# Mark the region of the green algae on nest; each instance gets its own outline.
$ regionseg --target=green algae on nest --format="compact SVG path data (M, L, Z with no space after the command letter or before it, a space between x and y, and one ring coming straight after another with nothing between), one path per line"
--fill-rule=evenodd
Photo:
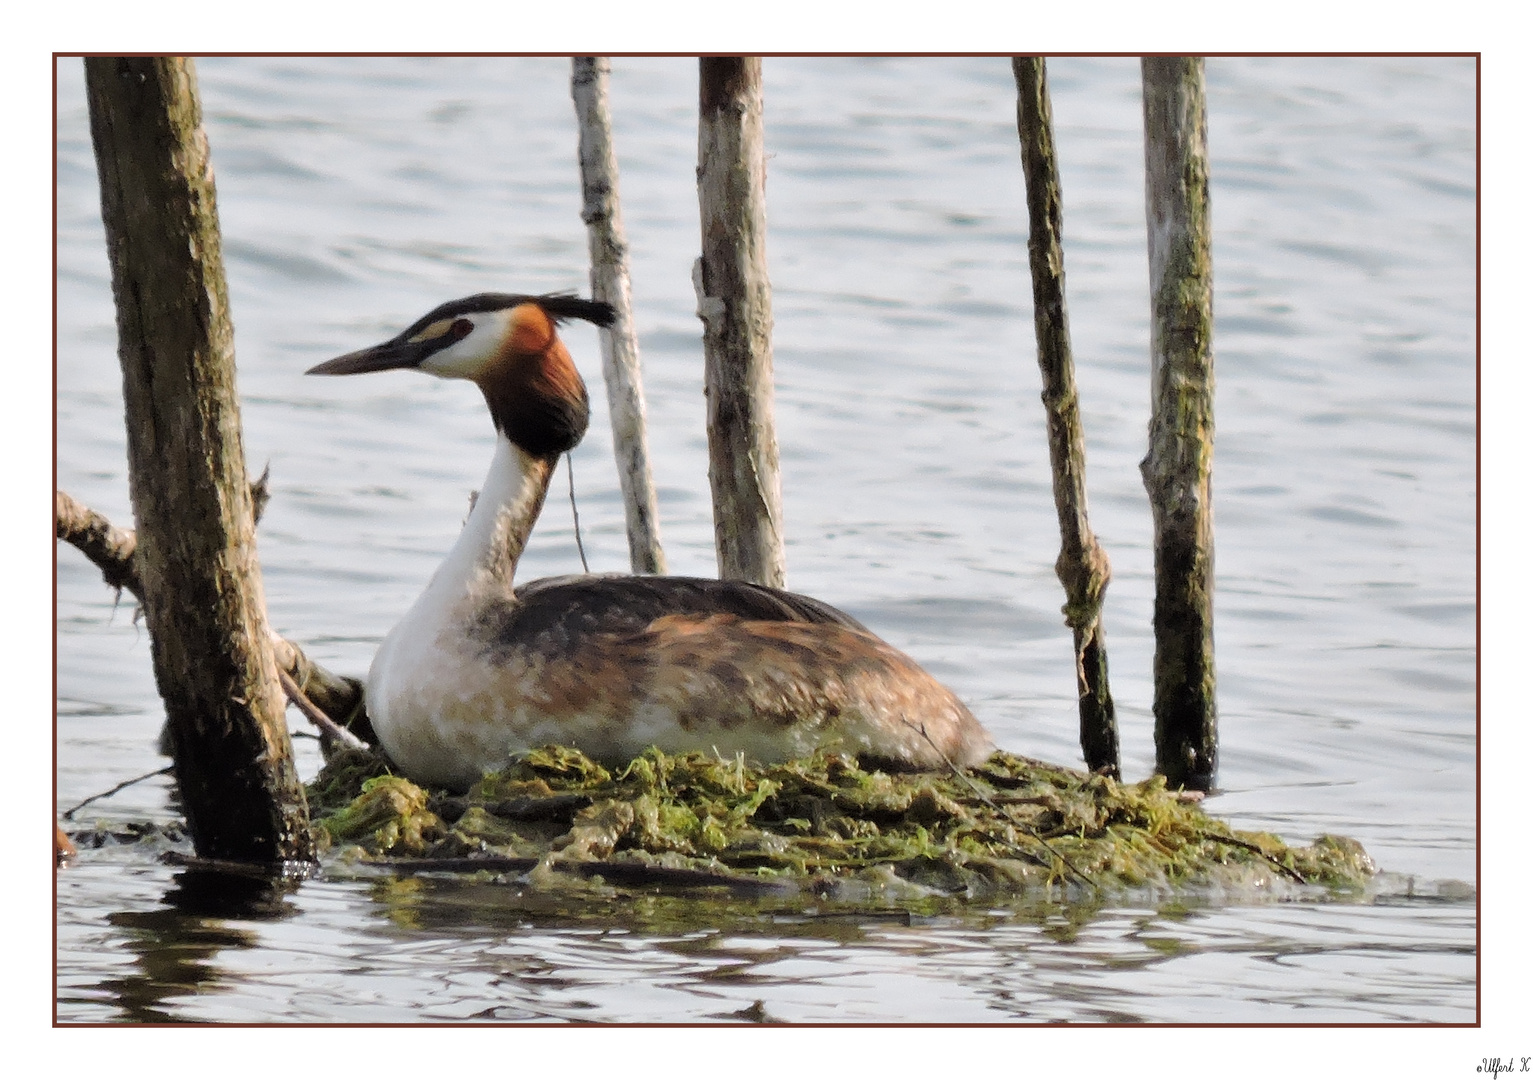
M313 815L328 842L373 860L458 860L467 868L477 859L538 861L541 868L613 871L696 873L698 881L763 881L818 890L858 881L884 895L930 891L978 896L1017 894L1047 886L1088 884L1100 891L1204 887L1262 889L1278 880L1339 890L1361 889L1376 869L1356 841L1325 835L1306 847L1290 846L1271 834L1237 832L1166 788L1160 777L1132 785L1002 752L966 773L886 773L834 751L759 769L712 753L668 755L652 748L619 770L610 771L568 747L544 747L521 756L462 796L429 792L387 771L378 759L350 752L335 756L309 788Z

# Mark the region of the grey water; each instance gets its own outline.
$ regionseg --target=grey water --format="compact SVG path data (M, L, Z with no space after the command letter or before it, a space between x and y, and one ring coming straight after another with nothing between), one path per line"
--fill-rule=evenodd
M89 849L57 877L57 1019L66 1022L784 1021L1469 1022L1476 1018L1476 70L1472 58L1213 58L1207 62L1216 292L1216 630L1222 748L1215 815L1303 843L1324 832L1357 837L1389 874L1367 898L1162 897L911 913L874 902L809 909L742 903L701 913L679 898L539 897L513 884L346 874L233 896L160 861L153 842ZM1007 750L1077 764L1070 644L1052 566L1058 547L1032 333L1024 202L1009 64L1002 58L770 58L764 73L776 388L790 587L846 608L955 688ZM356 675L444 555L488 464L493 432L474 388L404 373L305 381L309 365L392 334L438 302L474 292L587 289L568 62L549 58L204 58L197 65L218 186L249 462L271 466L272 499L258 538L272 623L332 669ZM1070 314L1086 434L1092 522L1114 563L1104 622L1129 780L1153 771L1150 513L1138 471L1148 420L1148 314L1138 62L1066 57L1048 62L1062 173ZM695 60L621 57L613 62L612 104L664 541L672 573L714 574L693 263L697 254ZM130 522L112 303L79 59L58 60L57 485L122 524ZM60 549L57 574L57 809L167 764L154 750L161 717L143 629L77 552ZM585 547L594 570L627 569L623 514L604 409L574 459ZM73 827L176 822L170 786L156 778L86 808ZM552 497L523 564L526 578L580 569L567 502ZM566 337L595 398L602 396L596 332L572 325ZM298 740L305 775L319 767L312 741Z

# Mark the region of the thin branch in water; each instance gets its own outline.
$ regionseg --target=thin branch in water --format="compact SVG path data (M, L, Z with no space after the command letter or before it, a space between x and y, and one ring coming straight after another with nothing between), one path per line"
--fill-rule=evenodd
M137 537L133 531L116 528L107 518L80 503L64 492L55 490L56 538L66 541L82 552L101 572L107 584L119 592L126 588L140 603L144 597L134 557Z
M589 567L583 547L577 506L575 496L572 453L566 453L567 473L569 481L569 493L574 525L576 543L583 569L586 574L590 573Z
M136 532L115 527L104 516L76 501L65 492L55 490L56 537L76 547L100 570L109 587L130 592L137 602L134 619L135 625L142 610L142 587L135 560ZM312 700L317 700L328 713L347 714L346 727L366 722L362 689L360 681L329 672L307 657L299 645L273 634L278 666L288 672ZM263 501L258 488L263 485L264 475L251 490L256 503Z
M157 776L174 774L174 766L167 766L123 782L104 792L91 796L67 810L61 816L66 820L72 820L75 813L89 804L111 796L123 790L128 787Z

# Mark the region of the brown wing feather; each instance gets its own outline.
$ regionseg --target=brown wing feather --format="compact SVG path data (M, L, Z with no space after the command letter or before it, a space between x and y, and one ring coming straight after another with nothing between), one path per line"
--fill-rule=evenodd
M597 757L622 762L652 743L670 752L711 747L762 761L781 760L827 745L921 768L976 764L994 749L988 735L962 702L917 663L840 611L811 598L743 583L704 579L614 576L542 580L519 589L516 598L485 608L474 634L487 659L516 672L517 698L548 716L587 717L578 744Z
M741 619L837 625L865 631L863 625L846 613L814 598L744 582L706 578L612 575L608 576L576 576L542 579L517 587L515 599L486 604L472 633L492 659L513 649L531 648L552 654L568 653L580 647L585 638L635 634L666 616L731 615Z
M681 730L713 730L728 733L765 728L801 728L815 745L834 744L893 761L938 768L945 760L970 765L988 756L994 745L967 707L911 658L865 630L831 623L749 620L726 614L664 616L621 644L620 651L635 650L634 669L643 672L635 688L646 705L673 713Z

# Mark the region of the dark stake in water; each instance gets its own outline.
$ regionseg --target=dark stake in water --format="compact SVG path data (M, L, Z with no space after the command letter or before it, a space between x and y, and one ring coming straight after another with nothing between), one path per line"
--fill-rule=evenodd
M185 846L168 783L157 777L80 811L81 855L57 877L57 1018L61 1021L872 1021L1471 1022L1475 1014L1475 63L1470 59L1210 59L1207 64L1218 392L1214 478L1221 791L1207 808L1236 827L1307 843L1324 832L1357 837L1387 872L1369 898L1271 903L1225 894L984 905L844 897L809 906L777 897L616 896L609 882L547 890L512 881L335 869L299 886L211 877L157 858ZM774 359L788 586L842 606L953 686L1007 750L1051 761L1079 762L1072 644L1052 563L1059 548L1032 326L1024 199L1010 62L997 59L768 59L763 66ZM449 547L488 462L493 435L475 390L401 375L332 383L300 378L307 366L394 331L439 299L486 290L586 292L586 251L568 61L553 59L208 59L198 65L222 217L249 463L271 466L272 499L257 535L271 625L334 670L358 674ZM1105 611L1126 780L1153 770L1151 518L1137 466L1147 447L1149 323L1138 60L1059 59L1048 64L1062 186L1071 331L1090 470L1091 522L1114 567ZM699 326L690 270L698 252L695 59L617 59L610 93L661 524L672 573L714 574ZM111 295L79 60L59 60L58 485L123 525L131 524ZM77 552L58 552L58 810L164 764L153 749L162 718L143 631ZM599 423L575 455L586 550L595 571L627 568L626 526L608 434ZM523 562L528 579L579 568L567 507L552 503ZM571 326L567 339L588 383L601 386L595 331ZM298 741L305 778L319 768L313 742Z

